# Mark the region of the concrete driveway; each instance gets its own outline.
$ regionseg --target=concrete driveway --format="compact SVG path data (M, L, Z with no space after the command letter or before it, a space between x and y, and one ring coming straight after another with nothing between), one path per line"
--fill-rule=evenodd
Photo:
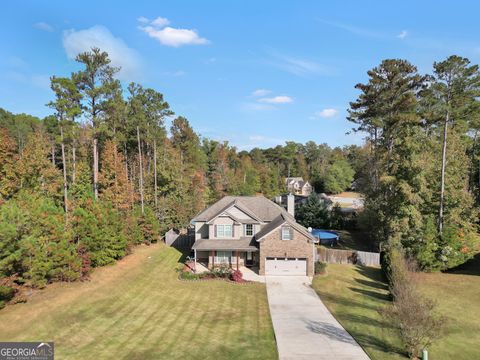
M310 286L311 280L304 276L266 276L268 299L280 360L301 359L369 360L369 358L363 350L344 328L336 320Z

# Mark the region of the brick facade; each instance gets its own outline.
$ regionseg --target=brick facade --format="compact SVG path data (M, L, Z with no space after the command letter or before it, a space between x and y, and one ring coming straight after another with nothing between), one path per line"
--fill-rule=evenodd
M281 240L281 227L279 227L266 236L260 243L259 275L265 275L265 262L267 257L290 258L307 258L307 276L313 276L314 274L313 246L308 237L292 227L293 233L293 240Z

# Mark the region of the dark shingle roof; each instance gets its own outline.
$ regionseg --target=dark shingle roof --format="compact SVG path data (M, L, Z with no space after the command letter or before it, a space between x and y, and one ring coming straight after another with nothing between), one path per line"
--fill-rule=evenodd
M252 237L246 237L238 239L203 239L197 240L192 247L192 249L203 251L212 250L242 250L257 251L258 249L255 245Z
M262 196L226 196L209 207L204 210L195 217L192 221L208 221L226 210L231 206L235 204L238 204L240 208L244 208L250 212L263 222L270 222L281 214L285 214L286 216L290 216L286 211L286 210L272 201Z

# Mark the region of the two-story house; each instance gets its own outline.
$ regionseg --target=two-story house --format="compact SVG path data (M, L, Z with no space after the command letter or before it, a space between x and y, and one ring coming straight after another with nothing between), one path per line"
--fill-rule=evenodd
M306 196L310 196L312 192L313 188L309 182L304 180L302 177L289 177L285 179L285 181L286 187L288 192L289 192L296 195Z
M226 196L197 215L192 221L195 228L195 241L192 247L195 255L195 261L201 263L210 268L220 265L226 265L236 268L246 266L258 269L260 275L306 275L313 276L314 268L314 243L316 239L304 227L297 223L292 215L280 206L262 196ZM292 198L288 203L292 214L294 203Z

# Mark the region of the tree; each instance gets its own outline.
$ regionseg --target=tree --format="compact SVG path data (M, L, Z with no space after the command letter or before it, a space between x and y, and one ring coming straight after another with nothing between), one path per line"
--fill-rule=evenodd
M326 205L319 195L314 193L308 197L307 201L303 204L298 206L295 212L297 221L302 225L306 227L310 227L317 228L321 229L330 228L329 213L328 209Z
M329 167L325 181L325 191L329 193L339 193L344 191L350 187L354 177L354 171L350 165L347 161L342 159L336 161Z
M16 152L17 146L14 140L10 136L8 130L4 128L0 128L0 205L5 200L12 196L14 191L18 188L15 167L18 156Z
M93 187L95 199L98 199L98 184L99 162L98 140L99 134L103 129L101 128L102 116L104 114L110 96L120 86L118 80L114 80L114 76L120 69L111 66L107 52L103 52L98 48L93 48L88 52L84 52L77 55L76 61L84 65L85 69L79 72L74 75L78 88L84 99L82 106L91 122L93 129L92 154L93 152Z
M424 92L424 97L430 106L427 114L429 122L441 124L443 129L442 140L442 144L439 209L438 216L438 232L442 237L444 224L445 190L447 158L447 149L449 129L450 125L453 131L465 128L471 115L471 111L480 93L480 75L477 65L471 65L468 59L457 56L450 56L447 60L434 63L434 77L431 79L432 83L428 90Z
M367 84L359 84L355 86L362 92L356 101L351 103L349 120L358 125L354 131L365 131L369 134L367 140L371 145L369 160L369 171L371 175L366 181L366 211L376 217L369 222L372 226L370 230L376 242L389 241L395 242L418 239L422 223L420 211L422 200L419 195L424 189L424 174L421 154L424 143L420 126L421 120L418 114L418 96L424 85L424 77L418 74L416 67L404 60L383 60L379 66L369 71L369 80Z
M99 176L99 184L100 198L112 203L115 208L119 210L125 211L131 208L131 200L134 190L124 171L124 164L125 160L123 155L117 151L117 147L114 141L110 140L105 143L102 167Z
M22 154L17 162L15 167L16 175L19 184L19 188L24 189L28 189L54 197L58 196L61 181L59 171L48 158L50 150L49 140L43 132L36 133L29 136Z
M58 78L54 76L51 79L51 88L54 92L56 97L56 101L52 101L47 105L56 110L56 117L59 122L62 159L63 179L64 203L65 214L68 216L68 192L67 169L65 147L64 127L72 127L76 117L80 115L81 111L80 103L81 99L81 95L72 79L68 78Z

